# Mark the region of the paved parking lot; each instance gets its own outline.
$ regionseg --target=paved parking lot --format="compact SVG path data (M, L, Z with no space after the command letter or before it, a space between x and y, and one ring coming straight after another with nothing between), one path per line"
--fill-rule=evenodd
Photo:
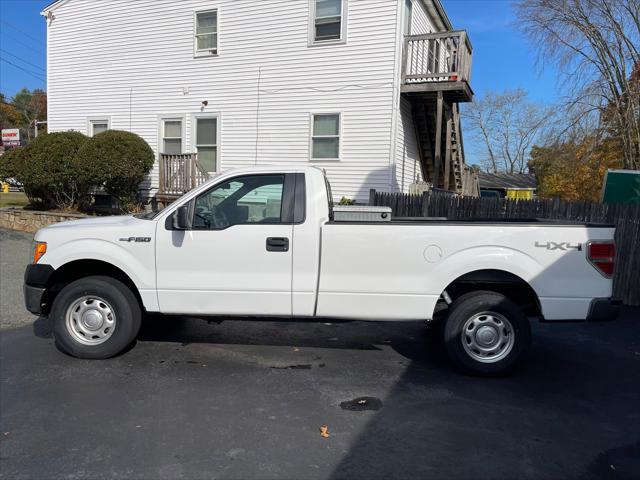
M148 317L135 347L119 357L104 361L86 361L70 358L56 351L46 319L35 319L22 309L20 286L31 236L0 231L1 290L0 375L0 478L552 478L640 478L640 311L627 309L619 321L605 324L534 324L534 344L527 367L512 377L500 379L476 379L453 373L434 333L421 323L355 322L320 324L277 321L225 321L220 323L188 318ZM367 403L378 410L356 411L342 408L340 403L364 396L374 398ZM326 424L330 436L323 439L318 428Z

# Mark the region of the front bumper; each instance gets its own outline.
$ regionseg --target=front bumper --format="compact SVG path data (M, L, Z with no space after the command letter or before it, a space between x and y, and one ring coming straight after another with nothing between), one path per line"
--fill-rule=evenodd
M46 312L46 298L47 288L50 279L55 270L50 265L40 264L32 264L27 266L24 277L24 285L23 289L26 309L33 314L39 315Z
M594 299L591 304L587 318L587 321L608 321L615 320L619 313L621 302L618 300L614 300L610 298L603 299Z
M25 305L27 310L32 313L38 315L42 314L44 311L44 301L46 290L46 288L30 286L25 284L23 289L24 291Z

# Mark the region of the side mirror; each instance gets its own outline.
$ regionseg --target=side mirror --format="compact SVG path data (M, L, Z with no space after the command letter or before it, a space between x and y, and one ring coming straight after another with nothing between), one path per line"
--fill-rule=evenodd
M179 207L172 215L172 226L174 230L188 230L190 227L189 215L190 209L190 205L186 204Z

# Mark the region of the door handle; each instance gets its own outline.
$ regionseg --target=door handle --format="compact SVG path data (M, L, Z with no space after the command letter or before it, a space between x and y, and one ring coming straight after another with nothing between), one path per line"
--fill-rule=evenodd
M289 249L289 239L285 237L268 237L266 240L266 250L272 252L287 252Z

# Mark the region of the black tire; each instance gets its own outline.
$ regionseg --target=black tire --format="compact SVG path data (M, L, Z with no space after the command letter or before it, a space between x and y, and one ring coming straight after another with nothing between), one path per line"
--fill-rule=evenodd
M112 357L123 351L135 340L141 325L141 309L137 298L127 286L114 278L102 276L90 276L75 281L65 286L55 299L52 307L50 316L56 345L61 351L75 357L87 359L103 359ZM87 345L78 340L67 323L67 311L77 301L83 298L95 296L105 300L115 316L115 324L109 337L102 343L95 345Z
M531 331L529 322L522 309L502 294L489 291L475 291L460 296L450 306L443 333L446 350L450 358L457 368L468 374L480 376L500 376L510 373L521 364L529 350L531 343ZM482 349L480 342L474 343L479 338L471 333L479 331L477 325L490 325L484 331L492 338L497 338L496 342L485 344L495 346L497 354ZM479 359L484 354L483 360Z

